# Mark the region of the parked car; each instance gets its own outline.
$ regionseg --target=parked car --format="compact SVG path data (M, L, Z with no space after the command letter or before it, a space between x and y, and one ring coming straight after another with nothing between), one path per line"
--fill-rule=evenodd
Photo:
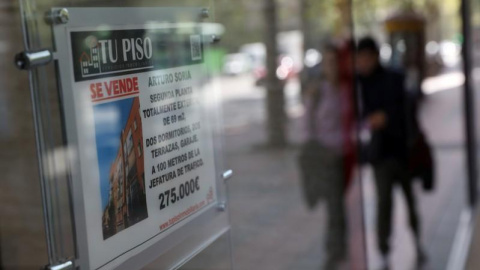
M223 72L224 74L233 76L245 73L251 70L251 61L248 55L243 53L236 53L234 54L229 54L224 57Z

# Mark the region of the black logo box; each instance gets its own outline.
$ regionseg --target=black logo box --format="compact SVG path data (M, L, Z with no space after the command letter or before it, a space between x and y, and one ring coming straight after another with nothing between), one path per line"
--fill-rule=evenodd
M74 78L76 82L101 78L117 76L153 70L158 70L202 63L204 62L204 49L203 42L197 43L198 39L202 40L202 35L199 27L192 28L174 28L117 30L95 31L85 31L71 32L72 56L72 63L74 67ZM151 58L147 59L144 52L143 59L132 60L131 51L126 52L128 59L124 59L123 44L124 39L136 41L140 39L144 42L146 38L149 38L152 46L151 51ZM116 62L112 63L109 58L110 52L116 58ZM93 64L93 55L97 55L97 65ZM91 51L96 46L97 49L96 54ZM111 41L111 52L108 41ZM104 56L108 60L104 63Z

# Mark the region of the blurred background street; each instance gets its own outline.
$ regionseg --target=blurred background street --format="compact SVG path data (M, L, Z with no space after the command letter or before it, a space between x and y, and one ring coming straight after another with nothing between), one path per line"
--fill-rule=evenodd
M222 86L226 165L234 170L235 176L231 181L229 187L234 255L234 261L239 269L318 269L322 262L324 229L327 218L323 204L312 211L308 210L302 196L300 179L296 160L300 144L305 136L302 126L303 106L301 101L299 81L295 79L289 81L285 88L287 113L289 117L288 130L289 146L281 150L269 148L262 143L266 140L264 124L265 116L263 101L265 90L261 87L253 87L254 79L249 74L233 77L223 77L218 80ZM463 194L465 190L465 172L462 109L462 78L451 81L458 68L428 79L427 86L429 90L420 113L422 124L435 150L437 183L437 187L432 194L421 191L420 182L415 185L422 220L423 242L428 254L429 262L425 269L442 269L447 265L460 216L465 205ZM395 195L395 212L392 261L393 269L413 269L415 262L413 238L407 227L408 219L402 195L398 189ZM376 201L371 170L367 165L359 169L354 185L363 184L366 236L370 246L375 247L375 215ZM347 200L350 213L358 212L362 206L360 194L354 194L357 188L351 188ZM358 234L350 240L361 244L361 229L363 225L358 217L352 217L349 226L350 234ZM374 248L368 250L368 261L373 270L378 268L379 256ZM352 249L350 254L360 261L362 254L356 254ZM445 86L445 77L450 85Z

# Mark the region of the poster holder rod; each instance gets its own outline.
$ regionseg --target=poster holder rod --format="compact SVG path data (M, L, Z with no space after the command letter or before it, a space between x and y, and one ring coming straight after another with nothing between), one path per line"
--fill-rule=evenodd
M45 267L45 270L68 270L73 269L73 261L68 261L55 265L50 265Z
M32 51L25 51L18 53L15 57L15 64L19 70L29 70L35 68L39 66L45 65L49 63L54 59L50 50L44 49L46 50Z
M226 181L232 177L233 176L233 172L232 170L228 170L226 171L222 174L222 177L225 182Z

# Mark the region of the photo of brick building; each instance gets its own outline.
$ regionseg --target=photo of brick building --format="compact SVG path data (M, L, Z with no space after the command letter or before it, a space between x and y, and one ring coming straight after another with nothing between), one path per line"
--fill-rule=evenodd
M109 185L108 202L103 211L102 222L104 240L148 217L146 203L144 171L144 161L142 128L140 114L140 106L138 97L134 97L132 101L129 113L125 124L120 132L119 137L117 154L111 163L109 173Z

